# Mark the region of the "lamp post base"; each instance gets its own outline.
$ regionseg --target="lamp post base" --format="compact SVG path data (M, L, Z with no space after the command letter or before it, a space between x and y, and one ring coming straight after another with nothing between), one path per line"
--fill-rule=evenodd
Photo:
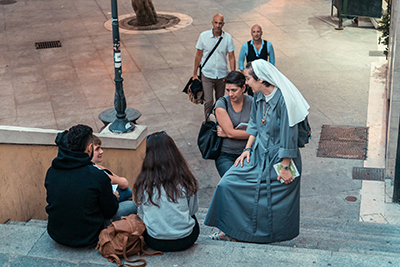
M129 122L127 118L121 119L118 118L110 125L109 130L114 133L127 133L132 131L135 129L135 125L133 123Z
M98 117L104 124L106 126L110 123L114 122L117 113L115 109L116 108L110 108L100 113ZM136 124L136 120L140 118L142 114L141 113L139 110L127 107L125 111L128 121L133 123Z
M135 109L127 107L125 111L126 114L126 118L122 119L116 118L117 111L113 108L108 109L99 114L99 119L104 123L104 127L111 123L110 127L110 131L112 132L119 133L126 133L134 130L136 121L141 115L141 112ZM126 124L130 122L130 125Z

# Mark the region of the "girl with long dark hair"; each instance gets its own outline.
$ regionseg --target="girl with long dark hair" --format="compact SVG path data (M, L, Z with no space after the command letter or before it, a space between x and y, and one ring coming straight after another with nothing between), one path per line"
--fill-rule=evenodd
M144 159L141 171L136 180L134 187L134 199L139 208L143 213L143 220L147 228L143 235L147 245L156 250L166 251L179 251L184 250L192 246L197 239L199 232L199 225L194 213L198 210L198 202L197 197L198 183L190 170L186 161L180 152L172 138L164 132L157 132L146 137L146 155Z

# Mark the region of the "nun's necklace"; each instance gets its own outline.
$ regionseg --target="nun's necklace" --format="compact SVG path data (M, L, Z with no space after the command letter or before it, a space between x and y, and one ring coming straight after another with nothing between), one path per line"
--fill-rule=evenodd
M264 123L265 125L266 119L266 117L269 110L271 106L268 104L268 107L265 113L265 107L267 104L267 102L265 102L263 106L263 117L261 121L263 125Z

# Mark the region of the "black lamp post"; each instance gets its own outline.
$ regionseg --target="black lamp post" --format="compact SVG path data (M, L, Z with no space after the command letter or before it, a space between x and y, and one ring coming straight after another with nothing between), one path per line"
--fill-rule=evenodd
M114 64L115 76L114 80L115 82L115 92L114 105L116 113L116 118L109 128L110 131L116 133L125 133L133 131L135 127L134 123L129 122L126 116L125 109L126 111L126 101L123 89L122 66L121 62L120 41L119 29L118 18L118 11L117 0L111 0L112 25L113 45Z

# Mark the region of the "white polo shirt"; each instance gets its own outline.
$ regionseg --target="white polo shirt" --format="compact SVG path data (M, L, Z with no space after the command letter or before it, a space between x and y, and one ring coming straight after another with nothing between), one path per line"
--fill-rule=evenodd
M235 50L234 44L231 36L229 33L223 32L219 38L214 36L212 30L208 30L201 33L197 43L196 48L203 51L203 55L201 61L202 65L208 55L216 44L221 36L223 37L222 41L214 52L209 59L202 70L202 73L207 77L213 79L219 79L223 78L227 75L228 71L227 62L227 54Z

